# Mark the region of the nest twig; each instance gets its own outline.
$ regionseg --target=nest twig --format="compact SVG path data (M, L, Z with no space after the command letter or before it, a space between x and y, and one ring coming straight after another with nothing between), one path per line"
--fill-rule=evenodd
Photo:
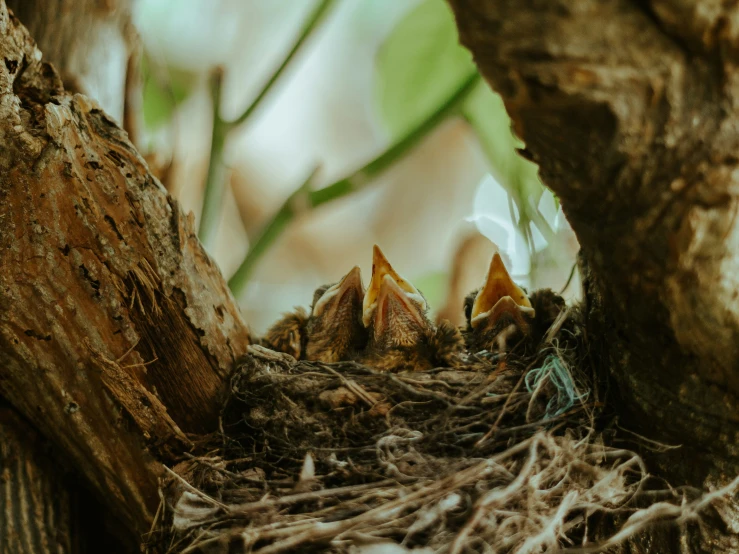
M592 551L625 543L659 522L686 522L723 496L714 493L710 501L682 490L656 489L640 457L632 451L607 446L595 430L600 406L591 399L592 383L578 367L576 351L551 347L532 354L508 354L504 364L484 353L470 357L464 369L437 368L429 371L399 374L381 373L357 363L296 362L292 357L255 346L234 374L222 417L222 431L201 441L199 453L189 456L174 468L176 475L165 488L156 528L147 539L150 552L253 552L263 554L287 552L344 552L374 544L394 544L405 549L424 547L430 552L493 552L538 553L570 549Z

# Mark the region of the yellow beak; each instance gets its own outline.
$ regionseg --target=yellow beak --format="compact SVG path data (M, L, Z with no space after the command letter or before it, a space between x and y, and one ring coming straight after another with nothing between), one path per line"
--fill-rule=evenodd
M376 340L383 342L390 342L394 346L409 346L414 344L418 341L419 335L428 325L418 305L413 302L409 296L390 275L386 274L383 278L378 297L374 317L374 325L373 332Z
M470 320L470 324L474 329L485 317L490 317L496 320L505 312L518 311L533 318L535 312L526 293L514 283L506 269L499 254L495 253L488 270L485 282L482 288L478 293L474 301Z
M404 279L394 270L385 256L376 244L373 250L373 258L372 277L363 301L363 323L365 327L369 326L373 315L378 305L378 298L386 276L387 276L396 284L397 288L405 294L410 300L414 300L420 307L422 311L426 310L426 301L420 293L414 286Z
M365 293L361 278L361 271L359 267L355 266L343 277L341 281L328 289L314 305L312 315L316 317L320 316L327 308L336 311L342 306L347 305L351 306L352 299L362 299Z

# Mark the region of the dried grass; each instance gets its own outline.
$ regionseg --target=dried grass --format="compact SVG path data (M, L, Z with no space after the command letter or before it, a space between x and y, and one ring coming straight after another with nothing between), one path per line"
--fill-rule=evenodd
M178 463L162 493L162 504L146 545L150 552L253 552L263 554L290 552L444 552L539 553L566 550L647 552L676 538L667 524L691 525L735 490L739 482L705 496L691 490L674 490L649 475L643 461L635 452L611 446L614 432L601 415L602 405L589 375L581 368L577 325L570 324L551 336L547 347L533 353L509 353L504 361L485 353L471 356L464 370L441 368L425 372L388 374L354 363L327 364L304 362L256 346L234 374L230 396L223 410L221 432L202 440L197 453Z

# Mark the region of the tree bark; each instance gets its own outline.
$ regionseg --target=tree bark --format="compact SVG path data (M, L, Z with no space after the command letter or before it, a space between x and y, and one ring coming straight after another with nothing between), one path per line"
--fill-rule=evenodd
M131 0L8 0L7 5L27 29L44 56L45 61L52 63L61 76L66 90L85 94L97 101L108 114L119 122L123 122L127 68L135 36L131 20Z
M3 552L17 554L34 554L44 552L67 554L73 552L74 541L72 536L73 508L66 480L62 478L60 468L48 443L8 405L0 405L0 542Z
M683 450L656 459L667 476L697 484L723 482L739 470L739 301L739 231L737 227L737 127L736 12L699 3L567 0L452 0L463 42L470 47L484 75L503 96L516 128L528 146L524 154L540 163L543 178L558 195L583 247L588 292L590 339L619 388L622 404L618 407L630 424L662 441L685 443ZM223 385L234 360L245 352L250 337L222 277L195 237L192 222L151 174L124 134L93 100L66 92L54 67L44 62L25 29L0 3L0 392L87 476L92 487L133 533L147 532L156 504L161 466L190 443L187 435L215 428Z
M472 51L476 63L493 88L502 95L516 131L528 145L523 153L539 164L543 180L558 196L579 240L587 267L590 336L594 350L601 354L620 395L618 409L629 424L657 440L684 445L672 454L654 457L668 477L697 484L724 482L739 471L739 227L737 218L739 186L739 135L738 12L735 5L669 1L515 0L449 0L455 14L462 43Z
M135 533L147 532L158 502L157 487L162 465L190 443L185 433L202 433L216 428L221 393L233 361L245 352L250 336L221 274L197 241L193 224L150 172L125 135L93 100L66 92L54 68L45 62L25 29L0 0L0 252L0 393L69 458L127 527Z

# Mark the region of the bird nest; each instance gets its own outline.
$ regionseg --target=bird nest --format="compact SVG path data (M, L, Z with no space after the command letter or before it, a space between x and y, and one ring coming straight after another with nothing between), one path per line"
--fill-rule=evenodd
M174 467L162 489L162 503L146 545L149 552L257 552L262 554L288 552L496 552L537 553L572 549L592 552L628 541L656 522L684 521L708 505L705 498L670 489L650 478L640 457L632 451L607 445L614 443L591 378L578 361L578 348L551 336L547 346L534 353L491 354L485 351L467 357L464 367L392 374L351 362L329 364L303 361L255 345L234 372L219 431L203 440L196 451ZM570 340L578 328L569 327Z

